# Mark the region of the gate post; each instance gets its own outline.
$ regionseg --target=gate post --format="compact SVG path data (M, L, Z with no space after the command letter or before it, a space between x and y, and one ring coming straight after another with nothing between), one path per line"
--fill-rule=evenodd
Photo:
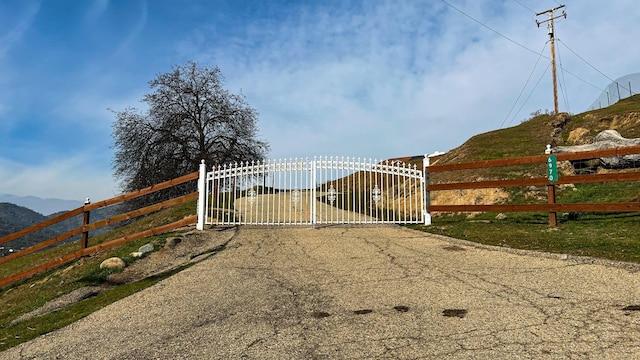
M429 155L425 153L423 160L423 182L425 198L423 204L423 209L422 209L424 216L424 225L432 225L432 220L431 215L428 210L430 203L430 194L427 188L429 184L429 174L428 167L430 166L430 162Z
M197 219L196 230L204 230L204 226L206 213L205 199L206 201L206 168L205 161L203 158L199 167L198 190L197 213Z

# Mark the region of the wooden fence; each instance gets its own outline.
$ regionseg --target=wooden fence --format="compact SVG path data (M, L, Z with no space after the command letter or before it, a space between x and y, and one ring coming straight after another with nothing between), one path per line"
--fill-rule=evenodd
M101 220L89 224L90 212L104 207L117 204L191 181L198 179L198 171L190 174L158 184L133 192L102 201L85 205L30 227L4 237L0 238L0 245L46 228L79 215L83 215L83 225L72 230L24 249L0 258L0 265L4 264L47 247L58 244L74 236L82 234L79 244L79 250L4 278L0 280L0 287L45 271L87 255L131 241L169 231L183 226L195 224L197 220L197 215L189 216L175 222L134 234L89 247L89 231L134 218L157 211L198 198L198 192L192 193Z
M435 183L427 182L427 193L446 190L464 190L498 188L539 186L547 186L547 203L474 205L470 204L461 205L433 204L428 204L427 209L428 213L435 212L548 212L550 226L557 226L556 212L633 212L640 211L640 202L598 203L556 203L556 185L565 184L602 183L640 181L640 171L608 173L580 175L559 176L557 181L551 182L547 176L541 177L530 177L514 179L443 183ZM468 163L437 165L426 167L426 173L427 179L438 173L455 171L485 169L512 166L537 164L546 165L549 155L541 155L516 158L490 160ZM630 147L614 148L572 153L563 153L553 154L559 161L575 161L640 154L640 145Z

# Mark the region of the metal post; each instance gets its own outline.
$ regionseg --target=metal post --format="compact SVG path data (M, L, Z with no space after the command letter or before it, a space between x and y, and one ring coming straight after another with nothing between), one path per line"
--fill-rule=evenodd
M86 209L87 205L91 204L90 199L88 198L87 197L84 203L83 216L83 227L87 226L89 224L90 218L90 211ZM88 244L89 232L87 231L83 231L82 233L81 244L81 248L84 249L88 248Z
M431 215L428 210L430 205L430 194L427 188L429 184L429 174L428 167L430 166L430 162L429 155L425 153L423 160L423 164L424 186L424 190L425 198L423 207L424 219L424 225L432 225L432 219Z
M199 167L198 190L197 215L197 219L196 230L204 230L204 226L206 214L206 208L205 204L206 196L206 169L205 160L202 160Z

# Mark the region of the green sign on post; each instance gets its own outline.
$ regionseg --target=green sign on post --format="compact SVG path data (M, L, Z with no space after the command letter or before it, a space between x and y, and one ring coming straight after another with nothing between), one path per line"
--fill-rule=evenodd
M557 159L556 155L551 155L547 157L547 170L548 170L547 174L549 182L557 182L558 180Z

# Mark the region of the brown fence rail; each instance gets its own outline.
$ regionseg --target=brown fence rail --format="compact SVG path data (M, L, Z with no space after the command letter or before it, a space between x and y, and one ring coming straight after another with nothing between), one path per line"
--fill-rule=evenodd
M198 216L189 216L179 221L127 236L101 244L90 247L88 245L88 235L90 231L164 209L179 204L197 199L198 193L196 192L178 197L92 223L88 223L90 211L117 204L194 180L198 178L199 173L195 172L190 174L129 193L105 200L83 206L1 238L0 245L51 226L79 215L84 214L83 225L79 227L6 256L0 258L0 265L4 264L37 251L62 242L74 236L81 234L83 235L80 241L80 250L74 252L40 265L7 277L0 280L0 287L29 277L82 257L123 243L169 231L183 226L195 224Z
M547 177L474 181L447 183L427 184L428 194L435 191L458 190L539 186L547 186L548 192L548 202L531 204L502 204L482 205L468 204L464 205L428 204L427 212L548 212L550 216L550 225L556 226L555 212L640 212L640 202L600 203L556 203L555 186L563 184L575 184L621 182L640 181L640 171L599 174L559 176L557 181L550 182ZM517 158L490 160L467 163L438 165L429 166L426 170L428 180L434 173L451 172L466 170L487 169L501 167L524 165L546 164L549 155L539 155ZM640 146L595 150L582 152L553 154L559 161L569 161L586 160L640 154Z

